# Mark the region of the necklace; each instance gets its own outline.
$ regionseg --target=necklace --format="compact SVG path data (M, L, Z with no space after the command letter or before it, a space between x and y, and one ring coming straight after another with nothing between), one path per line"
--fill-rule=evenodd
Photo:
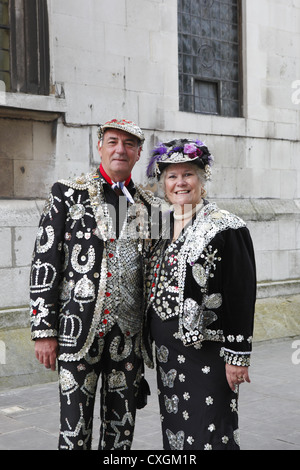
M185 220L189 218L193 217L194 214L203 207L203 202L198 204L190 211L179 214L177 214L176 215L175 210L173 214L175 220Z

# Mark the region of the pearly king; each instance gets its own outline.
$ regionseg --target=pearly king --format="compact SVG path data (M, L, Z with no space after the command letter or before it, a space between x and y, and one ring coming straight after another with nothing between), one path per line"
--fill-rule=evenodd
M53 359L57 358L60 398L60 420L59 449L64 450L91 450L94 409L98 380L101 376L100 410L101 418L99 450L130 449L133 438L136 410L145 406L150 389L144 378L143 341L144 258L149 253L152 209L156 203L152 195L133 183L130 172L140 155L143 138L143 131L131 121L114 119L99 127L98 149L101 159L100 167L95 171L75 179L58 181L53 187L42 214L33 256L30 287L31 305L31 331L37 357L47 367L50 354L53 368ZM117 174L112 170L114 157L123 162L123 171Z
M60 360L69 361L79 360L87 353L96 335L103 339L114 324L118 324L124 335L131 337L140 331L142 319L143 276L141 255L145 252L149 243L149 223L148 211L152 203L158 203L149 193L135 185L134 205L126 204L126 214L118 238L115 231L113 217L104 198L104 187L107 183L101 177L98 170L70 181L64 180L54 184L43 211L37 237L33 258L30 280L32 339L51 337L58 337L59 341Z

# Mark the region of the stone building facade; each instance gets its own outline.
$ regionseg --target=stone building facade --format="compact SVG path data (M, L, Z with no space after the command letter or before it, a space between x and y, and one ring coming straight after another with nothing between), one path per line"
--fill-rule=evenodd
M97 149L97 125L115 117L135 120L146 134L143 156L133 174L135 181L146 185L145 168L150 148L159 141L184 136L204 139L215 157L213 178L209 188L209 198L244 218L252 233L256 253L258 280L258 296L254 340L300 335L300 327L300 0L88 0L84 2L77 0L33 0L34 12L26 11L26 0L1 0L0 8L0 136L0 389L54 379L56 374L46 372L36 363L28 328L28 285L31 256L41 209L51 186L57 179L80 174L99 164ZM36 42L27 40L25 49L20 50L20 36L14 36L16 29L30 39L30 31L36 31ZM226 107L226 97L231 96L231 106ZM201 93L209 97L205 102Z

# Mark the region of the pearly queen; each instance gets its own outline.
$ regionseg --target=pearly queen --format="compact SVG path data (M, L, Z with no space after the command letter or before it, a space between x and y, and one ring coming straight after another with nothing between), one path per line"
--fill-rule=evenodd
M65 361L79 360L87 354L96 335L102 338L117 323L125 337L133 337L141 330L143 293L143 268L142 257L148 249L151 218L149 216L151 207L158 206L159 202L151 194L138 186L134 187L133 204L127 203L125 196L119 198L124 207L118 211L123 214L117 234L113 208L106 201L104 195L106 182L97 171L72 180L63 180L55 183L43 210L34 251L30 282L32 339L51 337L57 337L59 341L59 359Z
M227 362L240 365L249 365L252 339L253 323L252 317L243 316L240 310L232 307L232 301L234 297L242 294L245 300L245 311L252 308L250 293L253 294L251 290L241 293L235 290L234 269L235 264L244 262L239 256L239 246L234 237L241 230L245 232L243 243L248 245L249 250L252 249L245 222L237 216L225 210L220 209L216 204L205 201L204 205L195 216L193 224L189 225L175 242L170 242L169 233L164 234L154 247L149 265L149 273L146 278L148 309L152 308L162 321L167 321L178 316L178 330L173 336L187 346L193 346L197 349L201 348L203 341L216 341L224 344L220 353L226 358ZM225 273L221 268L221 260L227 257L227 253L235 253L228 261L229 271ZM230 284L229 295L223 288L224 282ZM244 276L246 279L249 274L245 268Z

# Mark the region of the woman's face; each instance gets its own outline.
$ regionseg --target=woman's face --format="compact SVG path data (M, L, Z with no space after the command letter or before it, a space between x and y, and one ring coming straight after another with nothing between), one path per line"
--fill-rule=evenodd
M201 191L203 186L199 180L197 169L192 163L179 163L175 164L171 164L166 168L165 173L164 187L166 196L172 205L178 205L182 207L187 204L195 206L197 204L201 201Z

